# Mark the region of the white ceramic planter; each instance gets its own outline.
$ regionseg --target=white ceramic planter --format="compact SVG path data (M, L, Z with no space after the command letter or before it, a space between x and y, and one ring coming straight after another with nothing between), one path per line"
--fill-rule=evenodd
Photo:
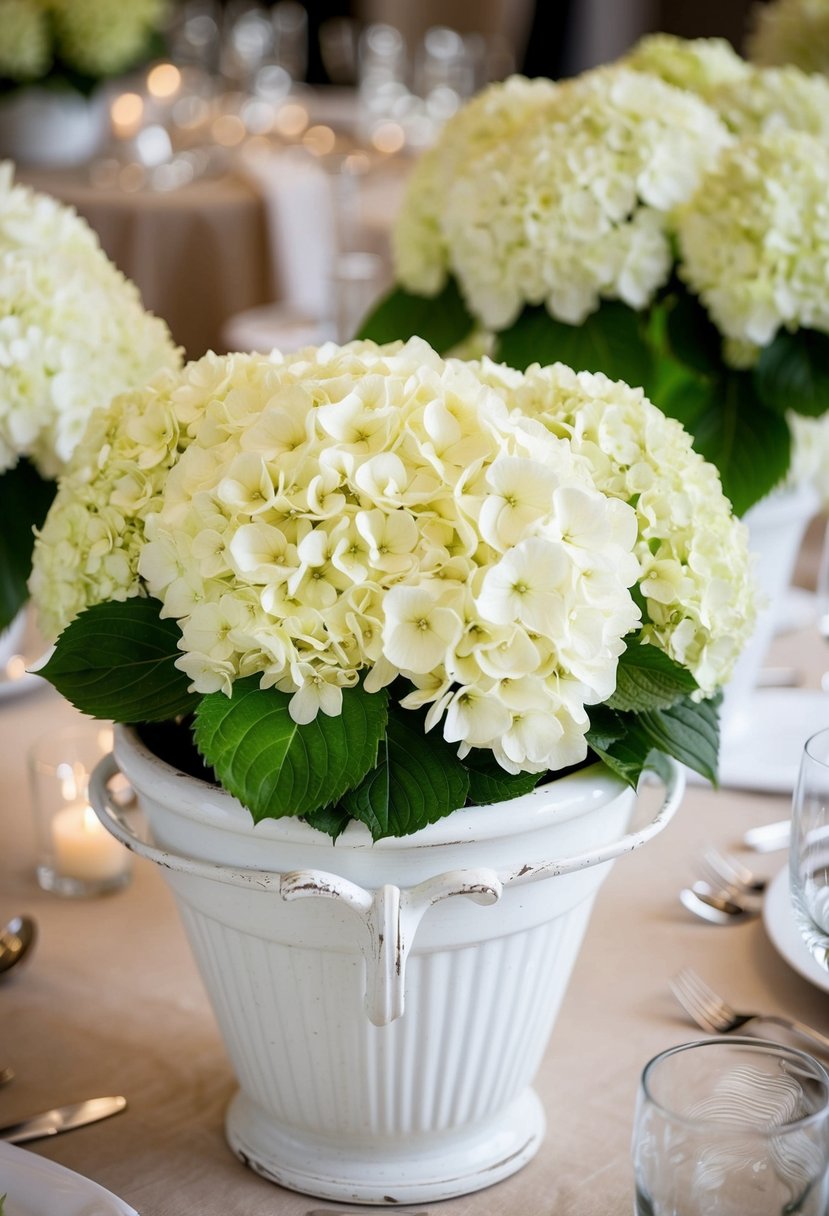
M59 167L86 163L100 150L106 134L108 119L107 105L103 93L98 93L89 98L69 89L55 90L32 86L7 95L0 100L0 159L8 158L22 165L42 167Z
M677 769L661 809L645 828L626 835L635 796L598 764L505 804L462 810L407 838L373 842L363 825L352 824L336 843L294 818L253 824L249 813L225 792L176 772L153 756L130 730L116 729L115 755L102 762L91 781L91 800L103 822L125 844L161 865L172 888L241 1087L229 1108L226 1131L232 1149L255 1171L284 1186L323 1198L364 1203L419 1203L439 1200L483 1188L515 1172L533 1156L544 1134L544 1113L531 1085L569 979L596 893L613 859L643 843L663 827L680 801L683 781ZM107 797L106 783L120 769L137 791L155 844L139 842Z
M781 604L791 585L795 565L806 528L819 508L818 494L810 485L794 489L774 492L751 508L744 517L749 533L749 547L754 559L754 570L760 597L760 607L754 633L741 655L725 693L721 714L724 753L730 739L741 739L752 728L752 699L760 671L771 643Z

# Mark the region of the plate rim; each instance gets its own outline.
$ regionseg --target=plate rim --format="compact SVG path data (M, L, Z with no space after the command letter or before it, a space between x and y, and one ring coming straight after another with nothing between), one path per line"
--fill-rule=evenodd
M829 972L824 972L817 962L810 955L796 928L790 901L788 864L775 875L769 884L763 904L763 922L770 941L784 961L803 978L822 990L829 992Z
M90 1200L96 1200L102 1216L104 1216L103 1202L107 1203L106 1216L139 1216L138 1212L123 1200L97 1182L49 1158L43 1157L35 1152L0 1140L0 1164L5 1163L13 1172L41 1176L47 1189L51 1179L56 1185L69 1184L84 1206L76 1211L87 1211ZM36 1192L32 1192L23 1177L23 1190L4 1174L0 1189L13 1204L29 1205L29 1210L33 1211L31 1204L39 1205L43 1216L49 1216L49 1208L42 1208L42 1199L49 1199L49 1195L38 1186ZM65 1189L59 1197L64 1200L67 1196ZM14 1216L12 1208L8 1216Z

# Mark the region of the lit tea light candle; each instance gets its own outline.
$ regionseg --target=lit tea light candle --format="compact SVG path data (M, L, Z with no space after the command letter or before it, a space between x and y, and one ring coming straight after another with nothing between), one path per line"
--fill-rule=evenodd
M52 834L55 868L61 876L87 882L94 882L112 880L124 872L129 863L129 855L120 843L105 829L88 803L78 802L65 807L55 814L52 821Z
M138 93L124 93L114 99L110 108L110 118L113 134L120 139L132 139L141 128L144 114L144 101Z
M179 91L182 81L181 73L175 65L166 62L158 64L151 69L147 76L147 92L155 99L161 101L168 101L174 98Z

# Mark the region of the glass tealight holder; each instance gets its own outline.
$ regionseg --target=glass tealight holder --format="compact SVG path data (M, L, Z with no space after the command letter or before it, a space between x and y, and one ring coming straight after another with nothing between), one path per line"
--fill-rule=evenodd
M43 737L32 746L29 755L30 782L37 843L36 875L40 888L67 897L85 897L101 895L121 888L129 882L132 870L132 855L102 826L88 800L88 778L100 759L111 749L112 731L110 727L91 723L84 726L65 729Z

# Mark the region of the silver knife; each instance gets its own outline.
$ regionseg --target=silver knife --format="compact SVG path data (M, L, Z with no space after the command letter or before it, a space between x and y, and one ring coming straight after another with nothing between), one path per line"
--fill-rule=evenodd
M123 1111L128 1103L123 1096L107 1096L93 1099L60 1107L37 1114L10 1125L0 1127L0 1139L14 1144L18 1144L54 1135L104 1119Z
M791 819L780 821L752 828L745 832L743 839L743 843L746 847L758 852L769 852L786 849L789 845L791 825Z

